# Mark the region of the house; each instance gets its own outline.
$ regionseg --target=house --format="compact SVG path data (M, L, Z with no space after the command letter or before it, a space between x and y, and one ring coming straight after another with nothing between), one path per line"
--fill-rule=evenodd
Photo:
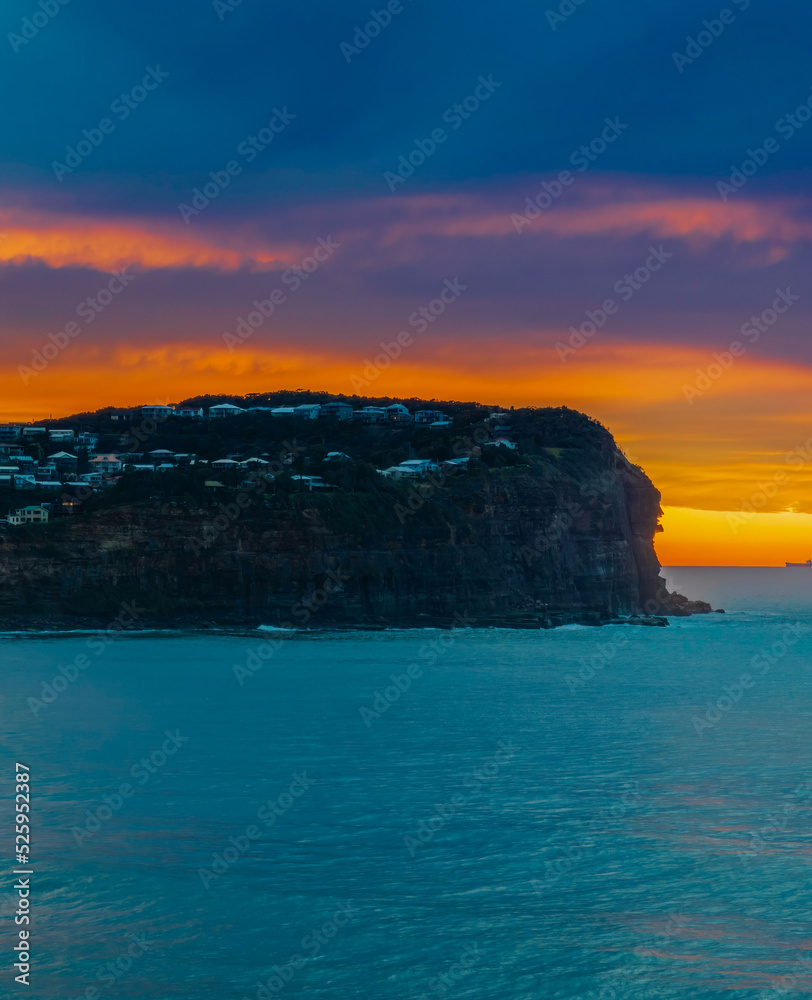
M204 482L204 487L207 491L214 492L226 489L224 484L217 481L209 480Z
M204 411L202 407L182 407L175 409L174 416L192 419L202 419L204 415Z
M2 424L0 427L0 442L5 443L16 441L20 438L23 426L22 424Z
M272 417L294 417L294 407L276 407L271 410Z
M342 461L352 461L351 457L345 453L340 451L330 451L326 456L324 460L325 462Z
M302 404L293 408L293 415L306 419L318 419L321 407L319 404Z
M48 431L45 427L23 427L22 434L24 438L33 439L39 437L44 437Z
M250 470L268 466L269 462L267 460L257 457L251 457L246 459L240 463L241 467Z
M162 463L155 466L154 469L155 473L162 472L174 471L175 467L173 463Z
M21 470L17 464L10 464L8 465L0 465L0 475L10 476L19 474Z
M61 514L71 515L81 508L84 500L76 497L72 497L67 495L63 495L58 505L58 509Z
M432 410L419 410L414 415L414 420L415 424L429 425L437 421L444 421L448 419L446 415L442 411Z
M164 462L175 457L175 453L170 450L164 449L155 449L148 453L149 458L154 462Z
M66 452L61 451L48 456L48 461L53 464L57 473L62 474L71 473L76 471L78 460L76 456Z
M120 472L122 468L122 461L114 454L102 454L90 460L91 470L107 474L110 473Z
M38 489L61 490L65 488L59 480L40 480L36 482L36 488Z
M272 412L272 407L257 406L253 406L248 408L248 412L255 413Z
M503 437L496 437L493 442L491 442L493 446L500 447L505 447L511 450L516 450L517 446L515 442Z
M384 408L371 406L368 406L354 412L353 417L365 424L386 423L388 420L388 413Z
M8 519L10 525L37 524L44 524L49 522L50 516L50 510L44 506L29 506L10 513Z
M99 435L91 432L81 432L75 436L74 445L75 448L84 448L90 453L94 453L98 445Z
M27 489L29 490L37 488L37 483L34 474L25 474L23 475L18 475L13 477L13 484L16 489Z
M446 418L432 422L429 426L431 428L448 428L452 426L452 421L447 418Z
M401 404L396 403L385 407L385 412L387 413L389 422L401 424L413 422L413 418L407 407Z
M442 465L443 469L452 472L454 472L466 469L470 461L470 456L457 458L443 461Z
M230 403L224 403L209 408L208 414L210 418L218 418L241 415L246 413L246 410Z
M406 480L417 480L423 478L422 474L418 469L408 468L401 466L392 466L384 470L377 470L381 475L394 480L408 479Z
M152 405L148 406L142 406L140 409L142 415L147 418L156 419L165 419L175 413L174 407L169 405Z
M75 435L75 431L71 429L65 429L51 428L49 434L50 439L53 443L64 442L72 442Z
M417 471L421 476L425 476L429 471L440 471L440 463L432 459L411 459L400 463L400 468L404 469Z
M101 472L95 471L79 475L80 480L85 483L92 484L100 484L102 481L102 476Z
M319 419L328 419L347 420L352 419L353 413L353 407L347 403L341 402L329 402L320 405Z
M292 479L302 484L302 488L312 491L318 489L337 489L338 487L332 484L328 484L323 481L322 477L317 476L299 475L293 475Z
M227 471L236 469L240 467L240 463L239 462L229 458L225 458L223 459L217 460L211 463L211 469L215 471Z

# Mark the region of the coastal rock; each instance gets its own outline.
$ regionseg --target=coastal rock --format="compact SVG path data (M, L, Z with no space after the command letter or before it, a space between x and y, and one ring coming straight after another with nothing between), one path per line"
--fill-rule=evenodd
M375 492L336 491L293 495L272 489L240 508L231 492L205 501L177 495L169 503L151 499L105 506L40 528L5 530L0 536L0 628L28 623L117 622L123 612L129 624L182 626L373 627L409 626L550 628L571 623L603 625L622 616L626 624L663 625L666 616L708 613L711 606L667 592L653 544L660 516L660 494L642 470L627 461L603 427L569 410L567 447L550 447L528 418L527 462L504 468L477 467L447 478L435 489L419 484L390 485Z

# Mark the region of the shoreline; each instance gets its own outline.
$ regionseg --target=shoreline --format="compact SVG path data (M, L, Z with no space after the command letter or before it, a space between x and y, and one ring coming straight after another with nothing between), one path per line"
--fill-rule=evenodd
M547 616L533 615L499 616L476 619L429 617L399 621L345 623L328 621L318 626L280 626L242 622L206 621L198 619L178 620L171 622L145 619L138 627L116 626L116 622L91 618L63 619L41 618L0 622L0 639L36 637L81 637L99 635L134 638L155 636L224 635L254 637L258 634L282 638L311 633L336 632L349 633L430 630L446 631L457 630L499 630L546 631L573 625L596 628L611 626L668 627L672 618L681 619L692 615L632 615L600 616L596 613L578 614L559 613Z

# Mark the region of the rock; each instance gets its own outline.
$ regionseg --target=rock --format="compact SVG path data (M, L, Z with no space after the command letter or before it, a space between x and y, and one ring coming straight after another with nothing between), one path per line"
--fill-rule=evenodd
M286 492L271 492L263 502L240 510L225 492L220 507L239 512L228 518L181 497L174 508L147 500L76 515L35 531L7 531L0 538L0 627L37 620L69 627L79 620L107 629L127 604L139 608L135 627L217 625L252 628L262 624L285 627L486 626L548 628L574 623L598 626L610 622L663 627L667 616L710 612L710 605L667 592L653 545L660 515L660 495L643 471L624 459L607 430L569 410L563 459L546 454L545 423L527 429L526 440L540 439L538 453L521 466L479 470L446 479L428 496L413 494L413 484L364 492L304 493L293 502Z

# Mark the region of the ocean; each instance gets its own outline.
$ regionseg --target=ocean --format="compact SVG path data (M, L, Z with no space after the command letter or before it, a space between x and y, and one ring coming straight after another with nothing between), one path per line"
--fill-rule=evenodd
M672 620L668 628L571 626L549 631L492 630L340 632L76 635L1 636L3 761L3 996L158 1000L267 1000L272 997L533 1000L537 998L774 998L812 991L812 828L812 570L667 569L669 584L728 613ZM14 863L14 773L30 776L30 865ZM30 988L13 982L17 931L30 927ZM30 869L30 911L20 905L12 868ZM31 925L12 923L29 912Z

